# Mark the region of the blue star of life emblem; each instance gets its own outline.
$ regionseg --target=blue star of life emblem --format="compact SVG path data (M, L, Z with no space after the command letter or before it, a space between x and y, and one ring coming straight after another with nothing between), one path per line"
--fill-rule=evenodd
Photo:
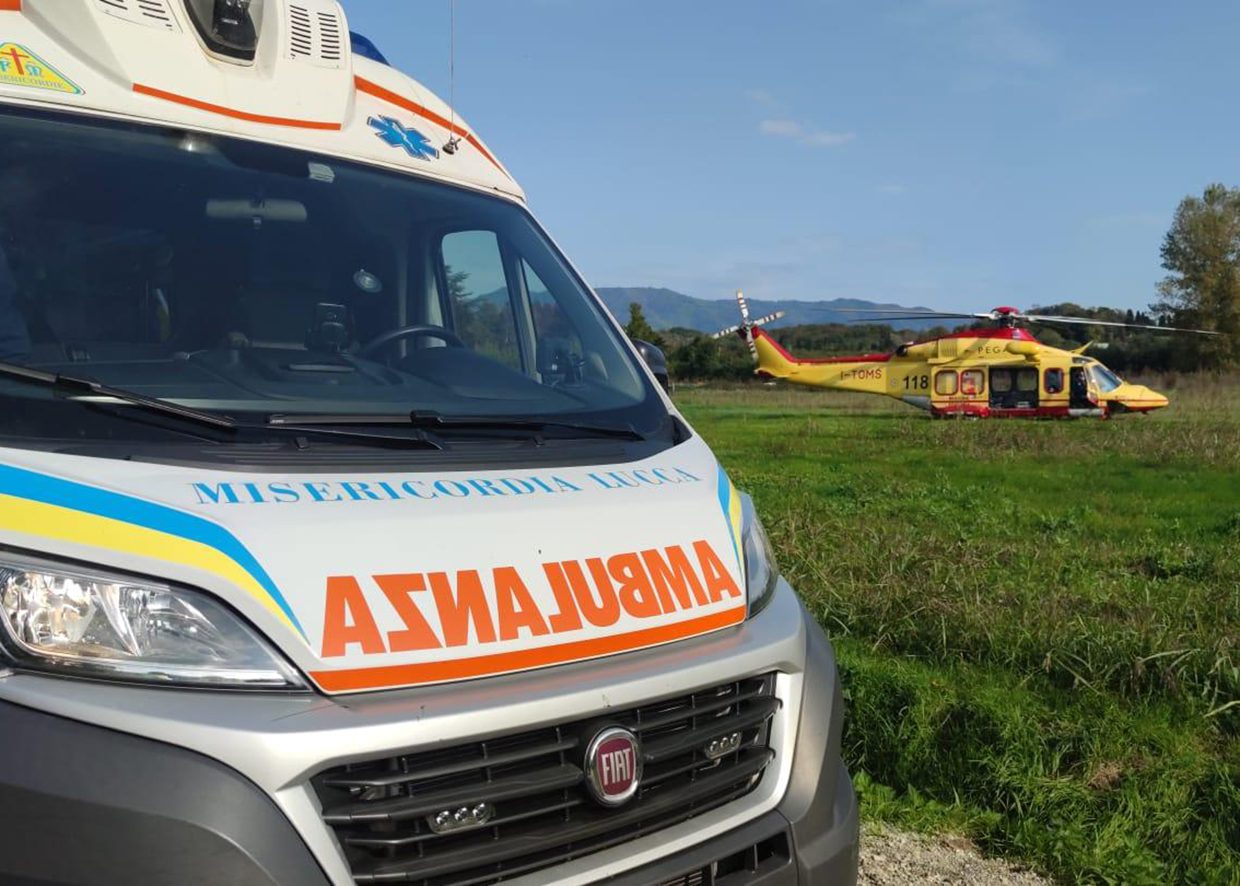
M393 147L402 148L412 157L424 160L430 160L439 158L439 151L432 146L428 138L414 128L407 127L394 118L382 116L369 118L368 124L376 130L376 135L387 144Z

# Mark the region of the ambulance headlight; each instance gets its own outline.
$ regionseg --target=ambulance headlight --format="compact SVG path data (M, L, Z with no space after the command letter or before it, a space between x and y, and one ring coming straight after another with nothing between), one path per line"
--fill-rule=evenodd
M95 569L0 553L0 648L16 666L55 674L177 686L266 689L301 689L305 685L295 669L227 608L201 592Z
M757 614L770 602L778 582L779 572L769 539L748 495L742 497L742 522L743 556L745 566L749 611L751 617Z

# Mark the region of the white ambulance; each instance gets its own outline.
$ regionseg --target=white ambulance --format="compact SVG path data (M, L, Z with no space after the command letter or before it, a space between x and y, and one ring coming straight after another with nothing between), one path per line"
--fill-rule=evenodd
M528 212L519 185L468 125L351 31L336 0L0 0L0 737L0 884L28 884L255 884L829 884L856 880L857 807L840 755L842 699L829 643L779 575L753 508L662 392L615 322Z

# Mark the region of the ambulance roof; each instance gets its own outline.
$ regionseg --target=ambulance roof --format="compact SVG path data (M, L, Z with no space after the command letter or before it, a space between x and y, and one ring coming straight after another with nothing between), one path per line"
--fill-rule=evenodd
M347 18L338 0L253 0L251 11L259 34L253 62L244 64L215 55L207 48L183 0L0 0L0 103L48 107L229 135L387 167L524 200L523 192L496 157L447 104L405 74L352 50ZM453 135L458 140L455 151L444 149Z

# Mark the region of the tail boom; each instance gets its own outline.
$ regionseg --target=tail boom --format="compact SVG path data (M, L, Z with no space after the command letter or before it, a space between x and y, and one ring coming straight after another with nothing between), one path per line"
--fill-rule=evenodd
M833 389L876 394L888 394L887 365L891 354L878 354L822 359L796 359L761 328L753 329L753 340L758 360L757 374L771 378L784 379L791 383Z

